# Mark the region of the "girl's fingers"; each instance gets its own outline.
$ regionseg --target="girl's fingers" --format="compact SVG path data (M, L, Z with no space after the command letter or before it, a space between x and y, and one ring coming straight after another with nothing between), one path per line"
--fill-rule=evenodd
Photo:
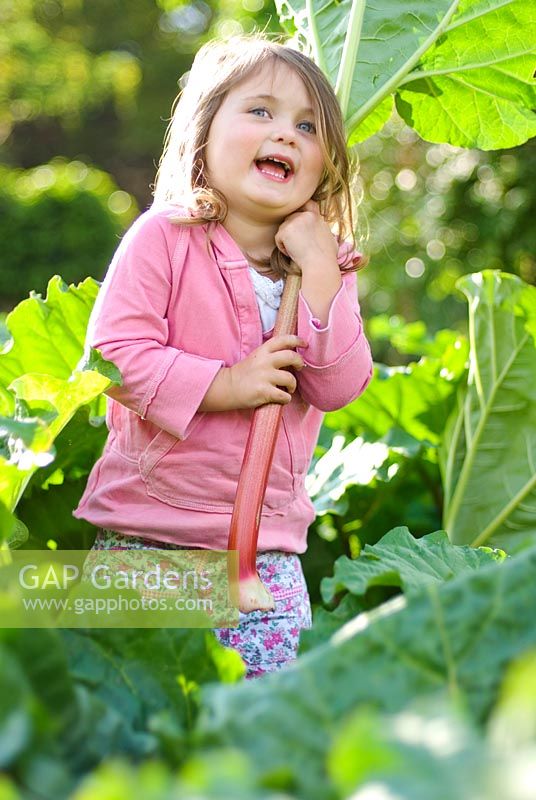
M278 351L273 355L272 362L274 367L278 369L286 367L292 367L299 370L303 369L304 363L303 359L295 350L284 350L282 351Z
M276 387L285 387L290 393L294 393L297 386L297 382L295 376L290 372L286 370L276 370L274 374L273 382Z
M286 256L289 257L289 254L280 238L276 235L275 240L276 245L281 252Z
M302 348L308 346L308 342L297 335L285 335L274 337L266 342L264 346L266 347L269 352L275 352L281 350L286 350L298 347Z
M274 403L283 404L287 404L291 402L292 396L288 393L276 387L274 387L273 395L270 402Z

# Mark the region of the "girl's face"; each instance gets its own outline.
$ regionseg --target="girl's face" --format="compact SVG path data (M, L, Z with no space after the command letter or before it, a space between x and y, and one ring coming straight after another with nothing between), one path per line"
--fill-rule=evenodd
M310 97L301 79L292 69L280 62L266 65L229 91L211 123L206 150L206 164L210 186L222 192L228 203L229 213L260 222L280 222L310 199L321 181L324 165Z

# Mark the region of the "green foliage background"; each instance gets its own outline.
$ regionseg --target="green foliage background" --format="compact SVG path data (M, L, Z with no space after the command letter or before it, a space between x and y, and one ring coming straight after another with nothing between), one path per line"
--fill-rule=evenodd
M103 276L118 235L136 212L149 206L154 175L173 98L199 44L214 35L249 31L255 27L273 32L281 31L272 0L240 0L180 2L173 0L140 0L135 5L124 0L4 0L0 9L0 50L4 67L0 76L0 131L1 159L7 168L27 170L48 164L56 157L76 162L70 174L80 173L81 165L100 170L99 189L88 190L78 178L69 187L69 170L63 170L62 189L42 171L9 177L3 171L1 275L9 276L0 286L0 303L6 311L32 289L43 292L50 277L57 272L70 280ZM514 272L530 283L536 282L534 199L536 164L534 142L495 154L425 143L396 117L381 132L356 146L361 165L360 229L363 247L372 261L360 280L360 291L367 320L380 314L425 322L433 330L462 323L466 311L453 286L461 274L491 267ZM383 361L396 360L385 341L374 341L375 357ZM23 228L31 231L31 236L8 235ZM51 206L57 223L52 225L46 213Z
M404 800L529 800L525 782L536 754L534 583L533 389L536 298L531 284L536 282L534 213L535 143L493 153L424 142L394 114L381 131L356 145L361 164L360 234L371 265L359 276L361 301L378 368L365 397L326 419L308 481L318 515L303 562L315 612L314 627L302 637L297 665L252 684L242 682L244 668L237 654L203 631L0 630L0 800L138 800L182 798L257 800L367 800L394 797ZM80 371L85 322L117 240L136 214L151 204L150 190L173 98L199 44L213 35L279 27L273 4L263 0L4 0L0 4L0 237L0 309L8 311L32 290L40 292L16 308L0 331L0 549L90 548L95 530L70 516L105 440L103 389L118 376L97 358ZM487 524L508 552L468 546ZM455 549L441 529L455 494L459 545ZM493 502L478 507L480 530L473 530L473 504L480 481L493 488ZM408 116L408 102L426 102L409 82L397 107ZM466 469L462 432L471 440L477 472ZM455 284L465 273L488 270L457 284L478 300L470 309ZM504 443L524 442L526 457L522 458ZM385 103L373 123L390 117ZM485 375L484 388L475 377L475 365ZM508 351L519 347L519 359L510 361ZM508 508L514 490L519 505Z

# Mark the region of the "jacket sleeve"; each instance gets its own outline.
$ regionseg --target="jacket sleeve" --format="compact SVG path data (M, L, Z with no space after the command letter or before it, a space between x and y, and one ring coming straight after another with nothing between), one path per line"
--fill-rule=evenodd
M112 398L146 419L181 439L187 437L189 425L214 377L225 362L194 355L168 345L168 310L172 292L172 270L181 270L190 234L187 226L177 226L166 220L164 215L149 211L142 215L127 232L114 256L98 295L88 326L86 346L98 349L104 358L114 363L121 373L122 385L110 387L106 393Z
M320 328L320 321L315 318L301 292L299 297L297 334L308 342L308 348L297 348L307 365L297 373L298 388L303 399L320 410L330 411L342 408L362 393L372 377L372 359L369 345L363 331L357 292L356 272L347 273L342 276L343 283L331 303L327 325Z

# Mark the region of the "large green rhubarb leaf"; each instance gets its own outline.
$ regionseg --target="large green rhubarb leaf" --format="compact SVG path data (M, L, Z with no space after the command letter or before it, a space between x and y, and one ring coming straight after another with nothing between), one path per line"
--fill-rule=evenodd
M457 577L467 571L478 569L493 560L502 560L505 554L501 551L495 552L487 548L456 547L451 544L445 532L438 531L416 540L404 526L388 532L376 545L366 545L356 560L342 555L335 563L333 577L322 580L322 597L325 602L331 602L340 591L348 591L356 595L364 595L371 586L398 586L408 595L420 592L429 584L442 582Z
M442 467L445 496L444 527L453 543L478 545L489 542L510 551L524 540L534 540L536 533L536 289L510 274L488 271L463 277L458 284L469 300L470 346L470 367L467 386L461 393L458 406L447 428L442 455Z
M438 444L443 432L445 419L449 415L455 401L456 387L466 372L467 344L463 337L453 334L447 339L442 335L444 349L440 357L435 355L423 357L419 362L402 367L390 367L380 364L376 365L373 380L363 395L345 408L326 416L326 426L354 436L362 434L376 441L381 438L388 444L394 446L399 443L399 437L403 434L405 440L411 439L429 444Z
M328 756L328 769L333 791L326 794L326 800L458 800L506 800L528 800L527 793L520 794L515 788L523 785L522 776L530 773L532 751L527 747L504 756L504 749L483 739L455 709L438 704L414 704L397 714L383 714L369 708L356 711L337 731L334 744ZM150 760L136 766L119 760L107 761L86 777L68 800L179 800L295 800L298 796L294 791L282 793L277 787L283 782L277 774L266 782L275 789L262 786L249 757L231 747L221 747L196 753L176 772L163 762ZM2 796L0 783L0 800L20 800L14 795ZM523 696L530 697L530 688Z
M444 583L428 585L424 592L408 601L400 595L372 612L361 614L336 633L329 642L302 656L297 662L278 673L233 688L207 687L197 730L201 744L234 746L249 755L263 780L279 777L279 785L292 786L299 797L309 800L325 800L334 796L327 774L326 761L334 740L348 716L359 707L370 706L392 714L402 710L411 700L441 694L462 702L474 719L481 720L489 713L507 664L536 645L536 627L534 623L534 578L536 567L536 547L498 563L494 563Z
M416 704L395 715L381 714L371 709L360 709L342 725L328 759L328 771L339 792L335 797L347 800L436 800L474 800L478 797L488 800L504 800L495 783L499 774L498 764L493 768L493 754L486 751L475 730L465 723L461 715L456 715L448 708L436 707L432 704L424 710Z
M239 679L243 672L242 662L234 651L223 648L210 631L173 630L126 630L74 631L0 629L0 768L16 776L18 785L24 787L26 799L59 800L69 797L81 774L101 763L104 759L122 756L134 759L165 756L170 768L183 760L190 728L197 711L198 685L204 681L231 681ZM0 799L11 800L11 795L3 794L0 780Z
M536 133L535 105L536 101L536 86L533 79L536 33L534 9L523 0L461 0L458 13L452 20L443 36L425 53L418 66L399 85L397 107L403 118L427 140L489 150L515 146L527 140Z
M90 277L77 286L68 286L56 275L49 283L46 300L35 294L22 302L7 316L6 324L12 337L4 343L0 359L0 500L9 512L15 508L31 476L37 469L50 463L54 457L54 440L81 406L93 403L112 381L120 382L119 372L96 353L80 368L88 319L100 285Z
M506 555L503 551L465 546L453 546L444 531L438 531L416 539L406 527L399 527L390 531L374 545L365 545L357 558L351 559L344 555L335 560L333 576L324 578L320 586L322 598L329 607L337 600L336 608L332 611L322 607L315 608L312 628L301 632L299 653L303 653L325 642L341 627L360 612L370 610L386 600L399 588L408 598L422 591L431 583L438 583L453 579L470 570L479 569L493 561L501 561Z
M222 647L210 631L171 629L116 629L72 630L64 629L61 634L68 656L70 676L81 686L86 687L92 698L96 699L116 715L118 724L124 733L124 742L117 741L117 751L145 754L157 752L167 734L174 742L174 761L179 761L187 744L187 732L196 717L199 686L208 681L237 681L243 676L244 666L236 652ZM99 757L103 756L106 750L99 747Z
M281 22L297 32L302 42L335 87L341 103L350 144L366 138L381 128L390 115L394 96L400 114L424 139L467 147L493 149L517 146L536 133L536 120L533 113L536 97L532 76L536 36L533 10L524 0L417 0L410 2L395 0L345 0L339 3L326 3L321 0L275 0Z

